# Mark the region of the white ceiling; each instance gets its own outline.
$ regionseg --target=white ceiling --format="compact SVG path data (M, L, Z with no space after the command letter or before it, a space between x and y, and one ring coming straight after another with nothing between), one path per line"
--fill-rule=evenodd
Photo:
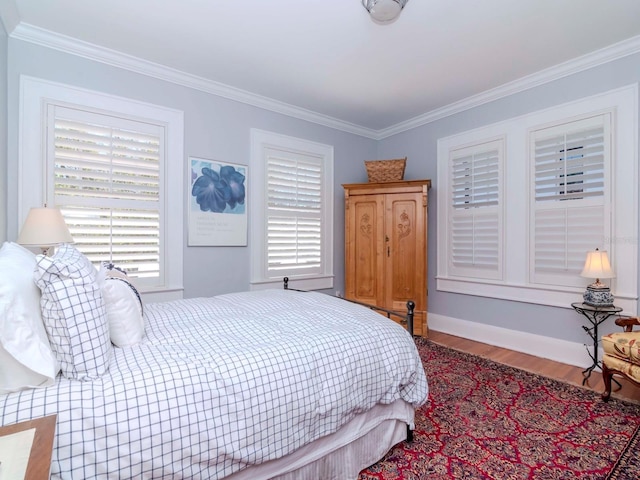
M410 0L397 21L386 26L373 23L359 0L0 0L0 14L10 36L24 28L67 36L177 70L236 92L271 99L367 129L378 132L526 77L624 41L640 52L640 0Z

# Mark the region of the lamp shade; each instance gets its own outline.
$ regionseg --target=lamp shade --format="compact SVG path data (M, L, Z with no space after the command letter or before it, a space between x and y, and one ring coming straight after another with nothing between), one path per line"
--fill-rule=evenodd
M583 270L581 274L582 277L598 279L605 278L614 278L615 276L612 270L608 257L607 252L596 249L597 250L588 252L586 258Z
M73 238L59 209L46 207L40 208L31 208L18 237L17 242L22 245L42 248L54 246L63 243L73 243Z

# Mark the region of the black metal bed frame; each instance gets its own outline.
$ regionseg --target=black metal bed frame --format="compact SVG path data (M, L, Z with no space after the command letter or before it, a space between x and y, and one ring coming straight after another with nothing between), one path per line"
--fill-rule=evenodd
M412 337L414 336L413 327L415 304L412 300L407 301L406 305L407 309L406 314L400 312L361 302L343 297L333 297L338 298L346 301L364 306L372 310L384 313L390 320L392 316L399 318L401 324L406 325L406 328ZM289 290L303 292L308 292L305 290L296 289L288 287L289 278L284 276L283 281L285 290Z
M400 324L406 324L407 330L413 338L413 320L414 316L415 302L409 300L406 305L407 309L406 315L396 311L388 309L342 297L335 297L346 301L364 306L372 310L384 313L386 314L387 318L391 319L392 316L400 318ZM284 289L306 293L309 291L292 288L290 288L288 284L289 280L288 276L283 278ZM413 431L411 430L409 425L407 425L407 435L406 442L413 442Z

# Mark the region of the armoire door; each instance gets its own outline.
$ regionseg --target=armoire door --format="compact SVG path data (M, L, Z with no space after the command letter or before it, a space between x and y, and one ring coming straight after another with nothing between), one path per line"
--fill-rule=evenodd
M422 335L422 329L426 299L426 209L423 205L423 196L419 193L398 193L385 196L385 219L384 278L386 279L384 293L384 307L404 312L408 300L414 301L416 305L416 314L414 318L414 329L415 333Z
M349 207L346 211L346 266L346 274L345 293L347 298L374 305L380 305L384 290L383 238L384 224L384 195L367 195L351 198Z

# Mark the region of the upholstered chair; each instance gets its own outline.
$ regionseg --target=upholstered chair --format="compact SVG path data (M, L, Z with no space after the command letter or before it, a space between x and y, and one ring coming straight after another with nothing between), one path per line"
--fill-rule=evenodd
M603 401L608 401L611 393L611 388L612 376L615 374L620 375L628 380L635 385L640 386L640 330L633 331L633 326L636 325L640 326L640 319L633 317L617 318L615 323L624 328L623 332L612 333L602 337L602 345L604 353L602 361L602 371L605 390L602 395Z

